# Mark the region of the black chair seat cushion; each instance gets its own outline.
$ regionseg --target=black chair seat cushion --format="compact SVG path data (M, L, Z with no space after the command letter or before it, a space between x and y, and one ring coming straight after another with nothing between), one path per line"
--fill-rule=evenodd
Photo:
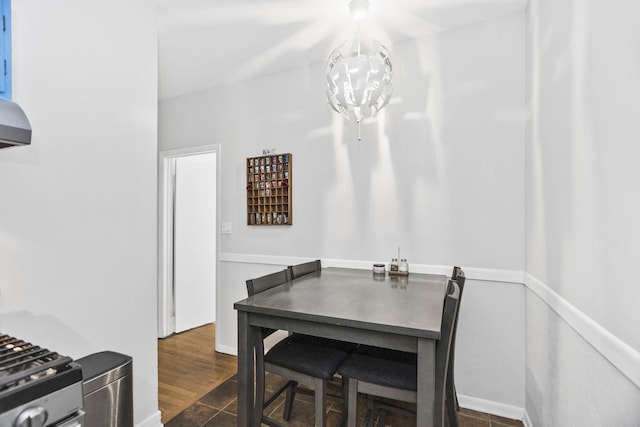
M354 343L337 340L322 337L318 337L302 334L294 333L292 336L293 342L299 343L303 343L307 344L316 345L323 347L331 348L349 353L357 348L357 344Z
M269 363L318 378L327 379L327 380L332 378L341 362L348 356L348 352L333 348L316 345L302 341L303 342L296 342L296 337L293 335L277 343L272 349L267 352L264 359L266 363Z
M360 346L357 350L351 353L341 364L338 369L338 373L345 377L353 378L362 381L389 387L415 391L417 388L417 355L413 353L409 353L374 347L364 346Z

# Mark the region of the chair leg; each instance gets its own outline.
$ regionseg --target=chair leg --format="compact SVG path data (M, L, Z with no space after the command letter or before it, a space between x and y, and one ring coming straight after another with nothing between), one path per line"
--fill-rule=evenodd
M290 420L295 393L296 388L298 385L298 383L294 381L291 381L286 393L286 397L283 415L283 417L286 421Z
M448 368L446 380L447 396L448 399L451 395L453 397L452 401L455 412L459 411L459 404L458 402L454 379L453 368L451 361Z
M348 381L348 392L346 409L348 414L347 423L347 427L356 427L357 417L357 393L358 395L357 386L357 380L350 378L349 377Z
M457 396L457 392L455 386L455 384L452 384L453 393L455 406L455 411L458 412L459 412L460 408Z
M449 427L457 427L457 414L459 407L457 404L457 396L455 390L455 386L451 384L447 384L446 391L446 403L447 414L449 421Z
M374 401L373 396L371 395L367 395L367 417L365 421L367 420L369 421L365 424L369 427L374 427L375 422Z
M457 412L453 410L447 405L448 407L447 417L448 421L448 426L451 427L458 427L457 418Z
M316 427L326 427L326 387L327 381L319 378L315 380L314 388L315 400L315 415Z
M379 417L378 426L380 427L384 427L386 423L386 411L384 410L379 410Z
M341 377L341 396L342 400L343 408L339 422L338 427L344 427L346 426L348 410L348 406L349 386L348 379L344 377Z

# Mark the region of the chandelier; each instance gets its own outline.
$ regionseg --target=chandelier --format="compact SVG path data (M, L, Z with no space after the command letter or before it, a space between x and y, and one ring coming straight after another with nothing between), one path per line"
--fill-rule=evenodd
M349 50L345 49L346 42L334 50L329 56L326 67L327 89L327 96L328 102L332 109L347 119L354 119L358 124L358 140L361 141L360 124L365 117L373 117L388 104L392 94L392 68L390 54L387 48L374 40L362 41L360 35L360 28L359 23L367 17L369 5L368 0L352 0L349 5L352 18L358 23L358 33L357 40Z

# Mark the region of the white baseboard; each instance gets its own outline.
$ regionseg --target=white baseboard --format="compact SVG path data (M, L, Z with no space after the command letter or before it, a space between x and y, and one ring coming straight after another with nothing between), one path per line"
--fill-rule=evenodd
M533 427L533 425L529 417L527 412L525 410L524 419L522 420L525 427Z
M458 393L458 398L460 406L467 409L499 416L511 419L520 420L524 420L526 417L526 412L524 408L519 407L496 402L473 397L462 395Z
M161 411L157 411L151 415L141 422L136 425L136 427L163 427L163 425L161 421Z
M226 346L224 345L220 345L216 343L215 350L216 352L237 356L237 347Z

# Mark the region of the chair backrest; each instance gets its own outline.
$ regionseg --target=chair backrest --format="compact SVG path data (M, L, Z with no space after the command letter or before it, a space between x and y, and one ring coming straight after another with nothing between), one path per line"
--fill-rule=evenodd
M462 296L464 289L466 279L464 271L458 266L454 266L452 274L452 280L456 281L458 285L460 294L459 299L459 304L461 304ZM454 321L454 325L452 351L452 360L455 353L455 342L457 331L458 316L457 315Z
M441 338L436 342L439 347L446 346L447 355L448 357L448 349L451 345L455 323L458 312L460 297L460 289L458 283L450 279L448 282L447 294L445 297L441 326Z
M299 277L319 270L322 268L320 259L318 259L313 261L291 266L289 268L291 276L291 280Z
M455 362L455 353L457 329L460 309L464 287L466 279L464 271L459 266L453 266L452 281L457 284L459 289L458 306L454 320L449 355L449 362L446 383L447 381L447 388L448 398L453 402L449 402L450 407L455 407L456 411L450 411L450 417L454 417L453 412L457 411L458 405L457 394L455 386L454 372Z
M452 272L451 279L457 282L460 289L460 293L462 294L464 287L465 281L466 279L464 271L458 266L454 266Z
M253 279L246 280L247 291L249 296L251 296L264 291L272 288L279 285L289 282L291 279L289 269L284 269L284 270L266 275Z
M435 379L436 391L436 395L445 396L445 386L450 366L449 359L452 346L453 335L455 320L457 316L459 305L460 289L456 281L449 280L448 285L448 292L445 298L441 327L441 336L436 345L436 375ZM440 409L444 412L444 406Z

